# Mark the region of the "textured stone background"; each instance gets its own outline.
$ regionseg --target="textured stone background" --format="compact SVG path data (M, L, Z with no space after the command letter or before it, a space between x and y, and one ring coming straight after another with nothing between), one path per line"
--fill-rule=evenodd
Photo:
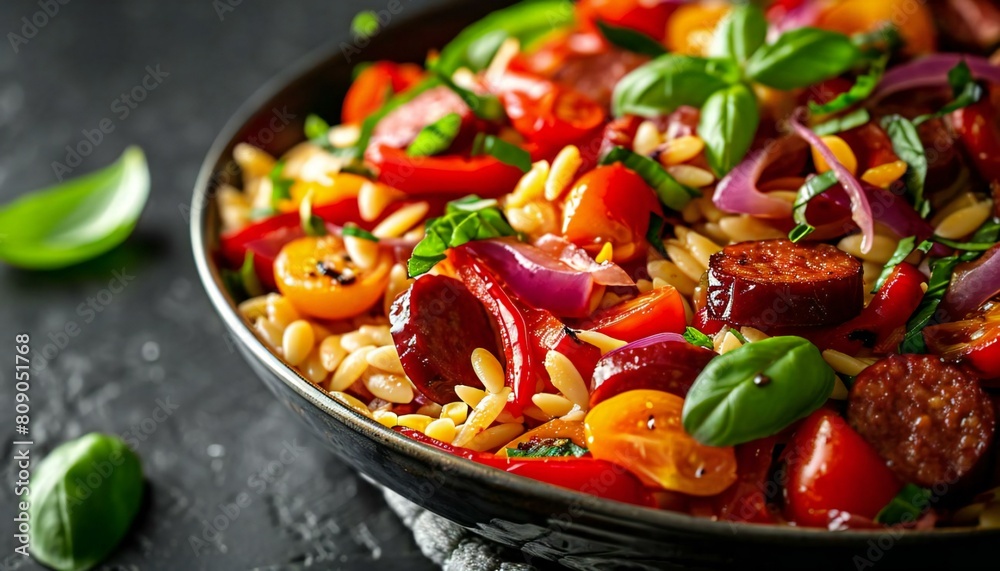
M14 472L11 461L14 334L28 331L36 358L53 337L64 345L43 369L34 371L31 391L33 454L37 460L60 442L96 430L134 438L148 477L147 504L129 536L104 569L283 569L303 567L350 569L412 570L432 568L378 492L333 458L277 403L223 339L221 326L196 279L185 221L178 206L188 203L198 167L215 134L242 102L268 78L315 47L347 37L350 18L360 7L383 8L388 0L300 0L280 3L260 0L163 0L70 1L15 52L6 37L40 9L36 0L2 0L0 10L0 203L57 181L51 163L65 160L65 145L76 145L106 117L116 127L74 170L77 175L111 163L129 143L146 149L153 177L153 192L137 231L125 245L89 264L63 271L36 273L0 267L0 424L3 454L0 478L0 569L32 569L38 566L13 556ZM115 100L141 82L149 65L170 74L124 117ZM104 290L116 271L134 277L118 295ZM236 517L225 516L220 506L237 501L250 501ZM404 1L405 14L419 11L433 2ZM58 334L73 321L79 334L62 340ZM82 307L90 297L101 310L92 314ZM176 408L166 417L158 407Z

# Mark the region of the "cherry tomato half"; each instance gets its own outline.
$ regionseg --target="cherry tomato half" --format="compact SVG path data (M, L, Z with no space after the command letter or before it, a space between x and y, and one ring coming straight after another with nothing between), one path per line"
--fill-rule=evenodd
M348 257L342 238L333 235L318 237L305 237L294 240L283 247L274 262L274 275L279 290L301 313L325 319L342 319L355 316L367 310L380 300L388 283L389 273L393 262L391 254L382 249L374 267L365 269L359 267Z
M599 167L583 175L574 185L568 195L564 205L562 231L565 238L588 251L592 255L597 255L605 242L611 242L614 250L614 262L621 263L642 256L646 250L646 237L652 212L662 216L663 212L658 200L652 190L641 176L618 163Z
M686 320L684 302L681 295L672 287L661 287L640 295L635 298L604 309L598 310L591 319L581 325L583 329L593 330L623 341L630 342L664 332L682 333L686 326Z
M588 448L594 457L618 464L628 469L647 485L696 496L711 496L722 492L736 480L736 460L733 447L711 447L700 444L684 431L682 424L683 398L666 392L651 390L633 390L615 396L602 402L590 410L585 419Z
M952 113L950 117L954 128L981 176L989 183L1000 181L1000 122L997 111L989 97L985 98L974 104L963 108Z

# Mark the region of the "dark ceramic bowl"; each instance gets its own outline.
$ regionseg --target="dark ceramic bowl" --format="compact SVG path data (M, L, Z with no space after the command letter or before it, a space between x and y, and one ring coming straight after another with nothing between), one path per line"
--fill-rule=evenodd
M341 405L285 364L254 336L222 285L213 254L217 246L218 222L212 197L217 185L240 174L230 157L236 143L247 141L278 155L302 139L302 123L309 112L330 118L339 116L340 103L350 82L352 66L363 59L418 60L431 48L442 46L463 27L503 3L472 2L394 22L357 55L337 44L311 55L265 86L232 119L215 142L202 167L192 202L191 229L195 261L206 291L241 353L268 388L336 454L366 476L429 510L500 543L521 549L527 561L550 560L574 569L721 568L942 568L961 567L995 557L1000 531L954 529L914 532L827 531L812 529L717 522L673 512L641 508L585 495L482 466L411 440Z

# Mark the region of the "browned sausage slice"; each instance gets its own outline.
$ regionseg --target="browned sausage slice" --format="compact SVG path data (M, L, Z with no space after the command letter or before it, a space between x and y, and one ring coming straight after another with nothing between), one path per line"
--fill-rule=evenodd
M427 275L417 280L395 300L390 311L391 333L404 370L419 391L429 399L442 405L457 400L454 389L456 385L482 386L471 365L471 354L477 347L483 347L498 355L496 339L491 323L482 305L459 280L445 276Z
M859 374L851 390L848 411L848 421L886 460L889 466L901 479L925 487L932 487L938 484L953 485L975 475L989 451L995 431L993 403L980 386L978 380L935 356L907 354L887 356Z
M714 351L693 345L685 341L664 340L646 344L636 343L608 353L599 360L593 374L590 401L591 407L618 394L631 390L642 389L660 390L684 397L698 376L711 359L718 355Z
M785 240L767 240L734 244L711 256L707 278L707 308L711 318L737 325L747 325L765 330L776 327L820 326L841 323L857 315L863 307L863 265L852 256L832 246L824 244L798 244Z

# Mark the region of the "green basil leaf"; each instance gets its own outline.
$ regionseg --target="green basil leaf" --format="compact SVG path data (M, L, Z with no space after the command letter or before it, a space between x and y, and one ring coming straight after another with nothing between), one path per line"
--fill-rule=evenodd
M926 344L922 334L923 329L931 322L949 286L953 272L960 260L959 256L949 256L931 261L931 275L928 283L928 287L918 307L907 323L905 335L900 347L901 352L922 354L927 352Z
M575 9L571 0L539 0L519 3L507 8L496 11L467 27L442 49L436 65L441 72L449 76L463 66L475 72L484 69L507 38L517 38L520 42L522 51L529 49L532 44L555 31L568 28L575 23Z
M663 242L663 233L666 223L665 219L654 212L650 214L650 220L646 236L647 242L658 252L665 258L669 258Z
M796 243L813 233L816 229L815 227L807 223L798 223L790 232L789 230L788 238L791 242Z
M489 135L484 133L479 133L474 140L472 152L472 156L488 155L492 156L502 162L518 168L526 173L530 171L532 164L530 154L525 150L513 144L507 142L493 135Z
M988 250L995 246L997 242L961 242L944 238L936 235L931 238L934 242L939 243L957 250L961 250L967 252L983 252Z
M1000 238L1000 220L993 218L985 222L973 235L965 245L979 244L981 245L988 244L996 245ZM959 256L961 261L973 261L981 256L981 252L977 249L967 248L956 248L957 249L968 250ZM938 238L939 242L942 239Z
M112 166L26 195L0 208L0 259L14 266L32 269L56 269L87 261L119 245L131 234L141 214L149 194L150 183L149 170L142 149L130 146Z
M32 553L39 562L59 571L82 571L93 568L109 555L125 536L141 506L144 492L144 479L139 458L120 438L96 433L92 433L55 447L36 467L30 483L31 499L28 515L32 523L29 534Z
M714 349L714 343L712 338L693 327L688 326L683 334L683 338L692 345L703 347L710 349Z
M732 327L728 327L728 332L734 336L741 344L745 345L749 343L745 336L737 329Z
M919 487L913 484L906 484L890 502L878 512L875 518L875 522L887 525L895 525L905 523L911 523L917 520L928 507L932 496L931 490Z
M698 132L705 144L705 153L709 165L718 177L722 178L743 159L750 147L759 123L759 114L757 100L753 93L746 85L737 84L717 91L709 97L702 108L698 128Z
M239 272L240 279L240 283L244 292L248 298L261 296L266 292L260 281L256 271L253 251L248 250Z
M613 113L617 116L631 114L646 117L654 117L667 114L683 104L701 108L710 95L717 91L739 81L740 72L734 63L728 60L710 59L671 54L666 54L639 67L622 78L615 86L612 98Z
M730 58L742 64L748 60L757 49L764 44L767 33L767 23L763 10L754 4L742 4L733 7L715 29L709 54L714 57Z
M667 53L664 47L658 42L652 38L642 33L632 29L610 25L602 21L598 20L597 25L601 33L608 42L625 50L640 54L657 57Z
M378 33L380 26L378 18L375 12L371 10L365 10L357 13L352 20L351 25L351 30L355 36L370 37Z
M904 261L916 248L914 235L900 239L896 249L886 264L875 283L871 293L875 293L879 291L886 281L891 275L896 266Z
M685 430L700 443L712 446L730 446L773 435L822 406L833 391L836 375L823 358L818 348L802 337L782 336L747 344L712 359L695 381L685 399L682 419Z
M516 231L507 222L495 201L482 199L476 196L470 196L448 203L444 216L427 221L424 238L416 245L408 264L408 272L412 278L427 272L446 257L445 252L450 248L454 248L470 241L517 235ZM473 209L477 203L481 208Z
M934 113L918 116L912 120L913 124L918 126L928 120L939 118L978 102L984 94L984 90L974 79L970 69L963 59L948 72L948 80L953 92L953 100L947 104L941 109Z
M785 32L772 44L764 46L757 50L746 64L746 75L755 81L774 88L785 90L805 87L842 74L855 66L861 55L859 48L844 34L814 28L805 27Z
M700 192L680 183L664 169L660 163L648 157L640 155L620 146L614 148L600 159L600 164L605 165L618 162L639 174L656 193L662 203L674 210L678 211L682 210L692 198L700 196Z
M517 448L506 448L507 456L511 458L537 458L570 456L579 458L588 453L587 449L577 445L571 440L567 438L546 438L542 439L533 439L530 441L519 444Z
M825 173L808 178L798 192L793 208L793 220L798 224L789 232L788 237L791 242L796 243L814 232L816 228L808 223L806 215L808 203L814 198L840 182L832 170Z
M904 176L906 187L915 209L922 217L926 217L930 211L930 203L924 197L924 190L928 167L928 162L923 144L920 139L916 126L910 120L898 115L892 115L882 118L882 126L886 131L892 143L894 152L900 159L907 163L908 168Z
M344 151L348 156L359 161L368 147L371 137L378 123L387 115L404 104L409 102L422 93L430 89L442 85L437 76L431 75L405 91L391 96L380 109L369 116L362 122L360 135L355 146Z
M282 200L291 200L290 188L294 183L294 179L288 179L283 176L283 172L285 165L284 161L277 161L268 176L272 185L271 200L271 205L273 209L277 210L279 205Z
M817 136L825 136L832 135L861 126L869 122L871 119L869 112L865 108L861 108L844 115L830 119L811 128Z
M319 116L314 114L309 114L306 118L304 125L304 133L307 138L311 140L326 140L331 126L323 119ZM327 145L329 145L329 141L327 139Z
M379 242L379 238L370 232L352 224L348 224L343 227L342 232L343 236L350 236L374 242Z
M422 128L406 150L408 156L432 156L446 151L451 145L458 134L462 124L462 117L457 113L451 113Z
M440 82L460 97L463 101L477 117L489 121L501 119L505 114L503 106L497 96L491 94L479 95L454 83L450 76L442 73L436 66L430 69L436 76Z
M855 82L849 90L839 94L832 100L824 104L816 104L810 101L809 106L811 113L820 115L839 112L852 106L868 98L883 77L888 60L888 56L882 56L873 61L871 67L867 73L857 77Z

